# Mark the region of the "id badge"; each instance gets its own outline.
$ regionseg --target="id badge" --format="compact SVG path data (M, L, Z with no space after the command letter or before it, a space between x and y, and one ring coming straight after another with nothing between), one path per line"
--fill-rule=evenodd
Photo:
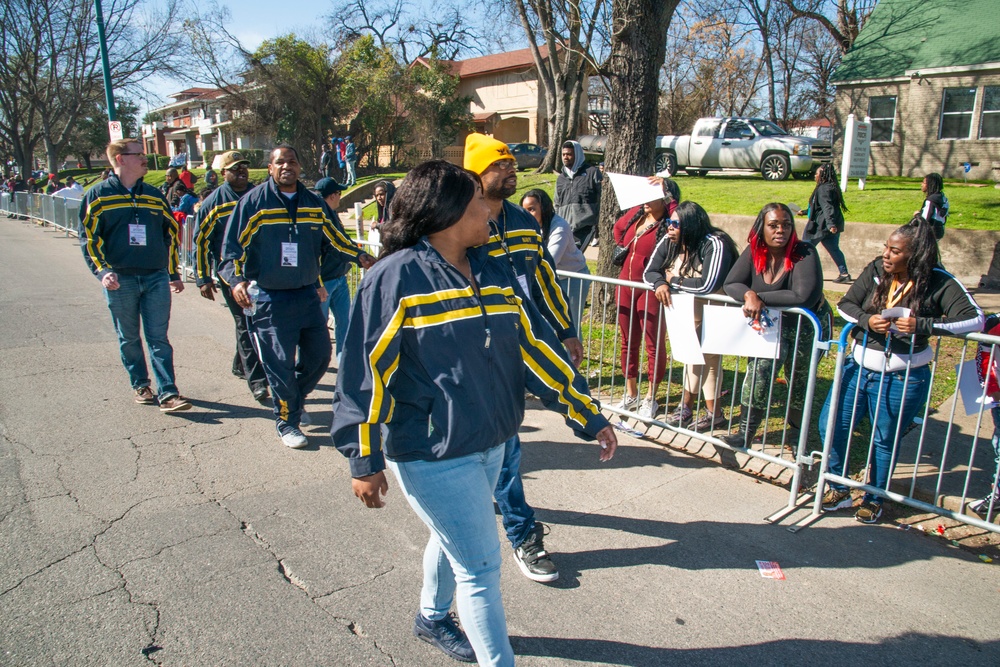
M293 242L283 242L281 245L281 267L297 267L298 249L297 243Z
M129 246L146 246L147 244L146 224L137 224L129 224Z
M528 299L531 300L532 296L528 286L527 278L522 275L517 275L517 279L520 286L523 292Z

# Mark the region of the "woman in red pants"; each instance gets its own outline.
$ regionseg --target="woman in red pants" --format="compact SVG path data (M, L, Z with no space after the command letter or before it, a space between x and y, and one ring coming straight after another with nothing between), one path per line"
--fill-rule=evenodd
M652 419L660 408L656 400L656 391L666 369L665 337L666 333L659 302L652 291L619 286L616 293L618 318L621 335L621 361L626 381L626 394L616 407L623 410L634 410L637 406L640 418ZM646 266L658 242L663 238L670 223L670 216L680 201L680 188L671 179L662 179L664 197L630 209L614 224L613 235L617 246L629 248L618 278L642 283ZM643 337L646 345L649 382L646 397L639 403L638 386L640 347Z

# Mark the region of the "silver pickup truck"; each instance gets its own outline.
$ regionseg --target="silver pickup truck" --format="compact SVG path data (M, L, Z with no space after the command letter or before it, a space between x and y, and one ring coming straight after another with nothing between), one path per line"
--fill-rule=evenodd
M658 136L656 142L656 169L659 174L673 176L680 168L693 175L704 175L708 170L734 169L759 171L765 179L776 181L785 180L790 174L797 178L811 178L818 165L832 161L832 147L829 141L789 134L770 121L756 118L702 118L696 122L691 136Z

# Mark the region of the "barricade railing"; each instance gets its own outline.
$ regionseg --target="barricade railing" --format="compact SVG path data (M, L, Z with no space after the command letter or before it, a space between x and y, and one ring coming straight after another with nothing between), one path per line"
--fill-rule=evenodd
M558 278L580 281L586 286L583 290L568 290L578 301L570 303L570 310L580 315L578 325L585 355L579 371L588 379L593 394L601 400L604 410L646 428L655 427L768 462L790 470L789 499L785 506L765 519L776 522L795 509L806 468L813 462L807 453L819 363L829 346L820 321L814 313L802 308L770 308L781 313L782 328L786 330L779 359L771 360L723 355L716 361L709 358L700 370L673 361L665 334L667 311L659 304L650 285L586 274L557 271ZM691 391L691 421L670 419L683 401L685 388L703 387L711 364L717 364L715 414L722 414L727 403L729 415L716 424L695 428L700 414L710 415L703 391ZM747 407L763 411L758 437L737 447L721 439L736 428ZM742 308L743 304L723 295L697 296L696 309L708 304ZM653 415L639 415L643 397L651 394L657 399L658 409ZM634 379L638 403L622 403L630 379ZM623 421L617 427L624 430L631 427ZM649 389L652 381L659 380L659 386ZM655 335L653 345L646 340ZM785 429L790 422L797 428ZM792 407L801 401L801 408Z
M820 458L818 483L812 498L812 512L789 529L795 531L812 523L822 515L822 496L832 483L999 534L1000 501L994 481L1000 473L1000 454L996 440L1000 419L1000 407L991 408L986 383L981 382L974 364L984 360L988 370L1000 359L1000 337L977 333L958 335L938 335L929 343L934 354L929 364L915 365L910 357L902 370L869 370L861 365L848 345L854 325L848 324L841 333L837 345L836 366L827 409L822 451L811 454ZM869 477L872 463L887 467L887 488L882 488ZM950 377L945 392L934 392L951 372L958 357L954 394L946 398L951 389ZM841 465L831 470L830 459L839 435L842 440ZM985 519L965 513L970 503L988 497L981 512ZM856 435L865 420L869 425L868 448L851 446L865 435ZM909 395L908 389L926 384L928 389ZM943 396L945 400L936 411L930 406ZM871 351L860 359L870 365ZM857 345L863 349L867 341L867 333ZM982 345L982 357L976 360L978 346ZM870 406L873 388L876 405ZM907 420L903 417L915 412L915 417ZM995 411L986 419L987 410Z
M67 235L78 235L80 200L52 195L24 192L4 193L0 201L0 209L9 217L17 217L23 220L51 226L62 231Z

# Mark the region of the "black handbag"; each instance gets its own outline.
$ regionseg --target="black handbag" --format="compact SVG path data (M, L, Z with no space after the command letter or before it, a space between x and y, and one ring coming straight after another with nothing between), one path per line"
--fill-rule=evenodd
M630 252L631 244L624 246L618 246L616 245L613 256L611 261L614 266L623 266Z

